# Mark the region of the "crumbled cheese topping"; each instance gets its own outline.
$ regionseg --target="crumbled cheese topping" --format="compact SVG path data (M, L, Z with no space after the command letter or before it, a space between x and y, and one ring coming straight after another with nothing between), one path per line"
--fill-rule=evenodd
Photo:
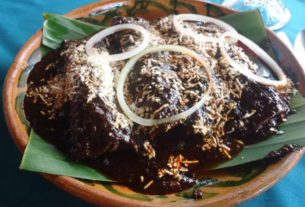
M149 141L145 141L143 145L143 146L147 153L145 155L150 159L152 159L156 157L156 152L152 146Z
M176 179L180 181L182 178L183 180L183 173L187 172L189 171L188 166L189 168L189 165L197 164L200 162L197 160L189 160L185 159L183 155L179 154L181 155L175 156L170 156L167 163L167 167L159 170L158 173L158 177L161 178L165 176L166 175L172 176Z
M129 75L129 78L126 84L125 93L127 97L127 101L133 111L142 117L155 119L168 117L186 110L198 102L202 97L207 87L208 81L206 72L202 65L196 60L189 56L182 55L178 53L168 52L161 52L163 53L150 54L143 57L138 63L141 64L139 68L135 68Z
M33 82L28 85L29 89L27 93L27 96L33 99L33 103L43 103L46 107L45 111L40 111L40 114L46 117L47 119L52 120L56 118L58 114L58 111L63 105L67 100L67 95L64 90L65 84L65 80L63 76L61 75L57 75L51 80L47 81L48 82L44 85L36 87L33 87ZM45 70L49 70L49 68L54 66L54 64L51 64L47 66ZM44 79L43 79L39 81L45 81Z

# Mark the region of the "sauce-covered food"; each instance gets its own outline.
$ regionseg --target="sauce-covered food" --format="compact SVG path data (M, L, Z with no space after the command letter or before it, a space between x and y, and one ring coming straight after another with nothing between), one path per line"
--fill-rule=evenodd
M99 170L113 179L123 183L138 191L153 194L162 194L180 191L198 183L198 172L230 159L240 152L245 145L254 143L280 132L276 129L280 123L285 122L290 111L289 96L292 90L292 85L274 61L267 55L256 54L252 49L252 42L239 35L232 27L218 20L198 15L173 15L150 22L144 19L128 17L114 17L112 26L87 39L74 41L67 41L62 44L61 48L46 55L35 66L28 78L28 87L24 103L25 114L33 129L42 137L53 144L76 161L85 163Z

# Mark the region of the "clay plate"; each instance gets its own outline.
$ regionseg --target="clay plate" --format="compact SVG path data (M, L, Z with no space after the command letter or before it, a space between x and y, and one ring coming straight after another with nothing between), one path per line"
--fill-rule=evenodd
M185 191L177 194L153 196L136 193L124 186L83 181L71 177L43 174L44 177L55 184L59 187L93 204L107 206L157 207L170 206L232 206L250 199L265 191L272 186L282 178L296 165L303 155L304 149L290 154L272 165L265 166L254 164L227 170L213 171L207 176L218 179L223 182L221 186L201 187L205 194L204 198L200 200L191 200L189 191ZM8 127L15 142L22 153L27 144L29 136L29 129L24 116L22 104L25 90L26 90L26 78L33 65L41 58L39 48L41 45L42 31L40 30L25 44L18 54L7 74L3 95L4 99L4 111ZM219 6L205 3L199 0L181 1L163 0L159 1L147 2L143 1L138 3L128 0L118 0L110 1L108 0L88 5L70 12L67 16L74 18L86 17L86 19L93 19L97 21L102 21L105 16L110 17L115 14L138 16L143 16L150 19L154 16L163 16L173 12L180 12L197 13L217 17L235 12ZM294 81L299 83L299 90L304 96L305 92L305 76L303 71L290 51L271 31L267 30L268 35L278 60L278 62L285 71Z

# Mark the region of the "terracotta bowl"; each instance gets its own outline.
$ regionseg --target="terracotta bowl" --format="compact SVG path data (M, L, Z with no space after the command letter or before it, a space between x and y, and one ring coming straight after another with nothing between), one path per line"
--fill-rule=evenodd
M93 204L107 206L157 207L168 206L232 206L250 199L261 193L269 188L282 178L298 163L305 150L296 152L290 154L272 165L265 166L253 164L231 169L214 171L207 176L218 179L222 181L222 186L204 187L202 189L205 193L204 199L196 200L191 199L189 191L185 191L177 194L153 196L136 193L124 186L82 181L71 177L43 174L44 177L55 184L59 187ZM40 30L25 44L17 56L7 75L4 90L4 108L6 120L13 139L22 153L27 145L29 134L29 129L23 111L23 99L26 88L26 82L27 76L32 67L41 57L39 48L41 45L42 31ZM88 5L70 12L67 16L74 18L84 17L98 21L102 21L105 16L110 17L115 14L143 16L149 18L165 15L174 12L185 12L198 13L217 17L232 13L234 13L234 11L197 0L182 1L158 0L148 4L144 1L137 3L130 0L115 0L113 1L104 1ZM303 71L292 54L274 34L273 32L267 30L268 35L273 49L280 65L285 71L294 81L299 83L299 90L305 95L305 76Z

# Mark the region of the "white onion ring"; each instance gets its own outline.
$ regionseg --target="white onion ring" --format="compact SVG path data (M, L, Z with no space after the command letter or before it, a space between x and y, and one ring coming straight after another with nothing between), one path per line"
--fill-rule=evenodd
M252 80L262 84L267 85L278 87L282 87L286 85L287 84L287 80L286 76L280 67L266 52L253 42L247 38L239 34L230 32L226 32L221 36L220 41L220 48L221 52L223 55L228 61L231 66L245 76ZM242 66L232 59L227 52L225 48L224 43L226 42L225 37L231 37L240 41L248 47L255 52L255 54L265 62L272 70L276 75L279 80L273 80L262 77L259 76L255 74L247 68Z
M209 22L213 23L221 28L226 31L230 31L235 32L237 33L235 29L233 27L226 23L218 19L206 16L197 14L178 14L180 15L175 15L173 18L173 22L175 29L176 27L177 32L183 35L192 37L195 41L206 42L219 42L218 38L206 36L202 34L199 34L194 31L193 30L184 28L181 22L186 21L191 21L204 22Z
M139 25L133 24L120 24L118 25L112 26L105 29L91 37L87 42L85 47L87 55L94 56L99 55L103 57L105 59L109 61L117 61L127 59L132 57L143 51L149 44L149 37L150 35L148 31L143 27ZM93 47L95 44L103 39L108 36L119 31L125 30L127 29L137 31L141 33L143 37L143 40L141 44L135 48L133 50L117 54L109 55L102 54L97 54Z
M206 66L201 57L194 51L182 46L174 45L159 45L151 47L145 50L140 54L130 59L122 70L118 79L118 83L116 88L117 90L117 95L119 104L126 116L134 122L141 125L148 126L160 125L161 124L168 123L183 119L189 116L197 110L203 105L211 90L212 86L211 82L212 78L210 68ZM160 51L169 51L180 52L184 54L192 56L196 59L203 65L207 72L210 83L207 90L202 97L200 101L186 111L180 113L170 117L159 119L146 119L139 116L133 112L127 104L125 100L124 91L124 85L128 75L131 70L132 70L138 59L149 53L159 52Z

